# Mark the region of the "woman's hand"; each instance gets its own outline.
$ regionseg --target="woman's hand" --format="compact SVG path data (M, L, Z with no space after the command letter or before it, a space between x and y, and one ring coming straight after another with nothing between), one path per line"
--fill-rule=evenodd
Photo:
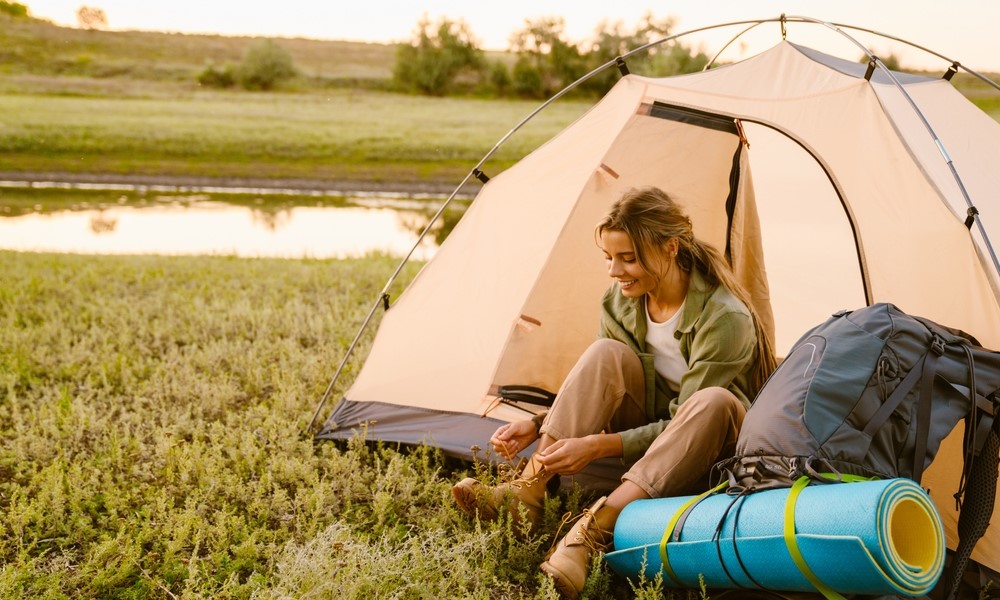
M495 450L508 459L512 459L520 452L526 448L539 437L534 420L527 419L506 424L498 428L489 441Z
M621 456L622 449L620 436L616 434L596 434L578 438L568 438L555 441L539 453L539 460L544 466L547 471L563 475L569 475L576 474L593 461L608 456Z

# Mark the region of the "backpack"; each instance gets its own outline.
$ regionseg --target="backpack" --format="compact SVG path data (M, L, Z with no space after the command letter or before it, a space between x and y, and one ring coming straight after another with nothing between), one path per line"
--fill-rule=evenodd
M951 564L948 598L954 597L974 546L986 531L994 505L1000 444L998 420L993 418L1000 390L1000 354L983 348L974 337L920 317L908 315L892 304L880 303L853 311L841 311L803 335L763 386L746 415L737 443L736 456L716 466L730 481L730 490L751 491L775 487L788 487L804 476L816 482L842 481L856 476L884 478L907 477L919 483L924 469L932 463L941 443L962 418L965 422L963 473L955 497L962 505L957 527L960 540Z

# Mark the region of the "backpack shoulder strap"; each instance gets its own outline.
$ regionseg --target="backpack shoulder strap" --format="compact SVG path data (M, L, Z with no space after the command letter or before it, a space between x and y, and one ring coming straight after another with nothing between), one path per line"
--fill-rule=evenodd
M947 599L951 600L955 598L964 573L967 567L973 548L988 528L996 497L997 468L1000 463L1000 436L994 426L980 455L974 464L967 483L965 497L959 516L957 526L959 540L949 574Z
M949 574L947 599L953 600L956 596L973 550L977 542L986 533L993 511L996 498L996 485L1000 463L1000 419L993 418L992 412L983 411L981 423L990 423L989 431L981 449L976 448L977 422L978 411L977 406L978 395L975 380L975 362L970 350L966 348L969 361L969 374L970 416L966 420L966 447L963 477L967 474L964 484L964 494L957 525L959 540ZM956 501L963 495L961 488L955 495Z

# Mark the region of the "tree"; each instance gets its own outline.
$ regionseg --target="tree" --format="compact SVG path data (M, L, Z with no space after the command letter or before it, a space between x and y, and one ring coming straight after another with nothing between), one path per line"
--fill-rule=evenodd
M281 82L294 77L297 73L290 53L283 47L271 39L262 39L253 43L248 49L242 61L236 70L235 77L244 88L250 90L267 90L271 89Z
M587 57L592 70L632 50L668 37L675 24L675 20L669 17L657 21L651 12L647 12L633 31L626 30L621 22L612 23L603 22L599 26ZM702 52L696 52L675 39L649 48L630 57L627 61L630 71L660 77L699 71L708 63L708 57ZM619 76L617 70L607 70L588 81L588 88L603 94L616 82Z
M510 42L511 50L520 55L514 69L514 87L520 94L541 97L547 97L568 85L586 73L586 62L577 46L564 39L564 19L557 17L544 17L534 21L526 19L524 28L511 35ZM537 82L537 88L532 91L528 82Z
M108 21L105 12L100 8L85 6L81 6L77 12L77 19L79 27L90 30L102 30L108 28Z
M894 53L890 53L884 56L878 55L878 57L888 69L895 71L899 71L903 70L899 57ZM870 61L869 56L866 54L859 57L859 62L867 65Z
M595 33L595 38L587 55L588 62L594 68L606 63L641 45L637 35L626 31L621 21L611 22L602 20ZM610 89L619 78L619 72L615 69L606 69L592 78L585 84L587 88L601 94Z
M226 64L220 67L211 62L209 62L201 73L198 74L197 78L198 84L206 87L229 88L236 84L236 68L231 64Z
M420 21L412 43L398 46L393 75L394 84L401 89L433 95L442 95L454 89L460 76L464 73L470 73L478 77L486 65L483 53L468 26L462 21L453 22L444 17L434 27L425 15Z
M28 15L28 9L25 5L15 2L9 2L6 0L0 0L0 14L5 14L15 18L26 18Z
M511 77L507 67L501 60L496 60L489 63L489 78L491 87L494 93L501 96L506 95L511 87Z
M513 68L512 87L515 93L520 96L535 98L540 98L545 96L544 86L540 69L536 63L531 59L525 56L520 56L517 60Z

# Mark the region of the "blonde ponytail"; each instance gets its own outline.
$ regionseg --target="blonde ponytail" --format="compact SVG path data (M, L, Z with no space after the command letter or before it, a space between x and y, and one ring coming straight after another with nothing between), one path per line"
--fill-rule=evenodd
M736 278L729 264L716 248L695 238L691 220L665 192L654 186L629 190L614 204L608 214L597 226L595 235L599 238L603 231L624 231L634 243L637 262L648 274L656 271L650 267L653 255L671 239L676 239L678 243L677 262L681 269L689 273L695 269L703 274L707 282L713 286L722 285L744 304L752 317L755 332L757 353L756 370L751 375L752 394L756 394L777 365L773 349L760 319L746 291Z

